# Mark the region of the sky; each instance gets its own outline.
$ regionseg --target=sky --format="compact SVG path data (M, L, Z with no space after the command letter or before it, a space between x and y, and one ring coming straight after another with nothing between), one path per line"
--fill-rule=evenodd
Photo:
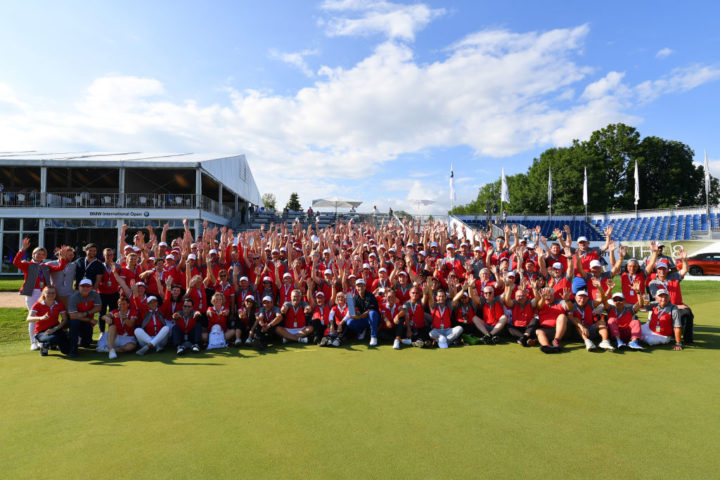
M547 148L567 145L610 123L623 122L636 127L642 136L656 136L688 143L700 164L707 149L713 175L720 176L720 136L717 132L720 101L720 5L713 2L625 1L588 2L397 1L323 0L313 1L132 1L0 2L0 151L103 151L245 153L261 193L274 193L281 208L295 191L305 209L314 198L337 196L364 201L359 211L401 209L415 213L443 213L450 207L449 174L453 167L457 205L474 200L481 185L499 178L502 167L507 175L525 172L534 159ZM418 208L417 200L433 200L435 204Z

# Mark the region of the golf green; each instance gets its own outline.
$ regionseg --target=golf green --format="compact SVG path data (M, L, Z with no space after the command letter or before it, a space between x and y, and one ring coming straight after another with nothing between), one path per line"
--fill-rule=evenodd
M140 357L129 353L109 362L106 355L83 350L77 360L66 359L53 351L48 359L28 350L25 342L0 343L0 385L3 397L0 461L3 478L86 478L90 476L124 478L449 478L524 477L715 478L720 470L720 417L716 412L720 393L720 324L716 283L683 284L696 315L696 346L677 353L664 346L642 352L588 353L580 343L569 344L562 355L544 355L537 349L512 344L431 350L411 348L395 351L387 344L374 349L359 343L336 349L294 345L275 347L261 353L246 348L215 351L177 358L171 350Z

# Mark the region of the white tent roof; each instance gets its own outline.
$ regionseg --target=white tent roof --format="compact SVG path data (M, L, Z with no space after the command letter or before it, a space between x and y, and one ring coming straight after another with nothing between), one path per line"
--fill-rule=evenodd
M58 167L149 168L201 168L217 181L246 200L257 205L261 204L260 194L251 171L244 155L181 153L102 152L67 152L55 153L29 151L25 152L0 152L0 166L35 166Z

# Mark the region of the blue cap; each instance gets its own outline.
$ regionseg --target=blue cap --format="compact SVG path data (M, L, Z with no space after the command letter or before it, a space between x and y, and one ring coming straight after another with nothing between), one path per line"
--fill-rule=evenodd
M572 290L573 294L575 294L579 291L584 290L586 289L587 285L586 281L580 277L575 277L572 281Z

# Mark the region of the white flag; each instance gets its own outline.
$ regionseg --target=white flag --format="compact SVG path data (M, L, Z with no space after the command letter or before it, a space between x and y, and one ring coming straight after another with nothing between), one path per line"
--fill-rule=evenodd
M586 207L588 204L588 188L587 173L587 169L585 166L584 173L583 196L583 203Z
M706 199L709 199L709 195L711 187L711 178L709 170L709 167L707 153L705 150L704 166L705 174L705 185Z
M506 179L504 172L504 167L502 168L501 189L501 201L509 204L510 202L508 187Z
M551 169L549 166L548 185L548 206L550 207L552 204L552 180Z
M455 189L454 182L454 177L453 166L451 162L450 183L450 196L451 208L454 208L454 206L456 199Z
M634 171L635 187L634 195L636 207L638 203L640 198L639 179L638 165L636 160L635 165L635 173Z

